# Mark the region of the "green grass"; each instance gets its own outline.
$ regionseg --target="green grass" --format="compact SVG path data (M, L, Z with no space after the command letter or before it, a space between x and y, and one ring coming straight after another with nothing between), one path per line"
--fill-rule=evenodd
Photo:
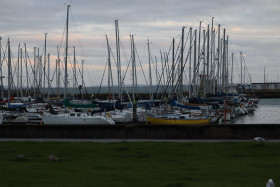
M198 186L209 187L213 186L230 187L256 186L264 187L269 178L272 178L278 187L280 183L280 143L235 142L213 143L159 143L155 142L115 143L67 142L0 142L0 187L12 186L10 187L22 186L35 187L52 186L110 186L114 187L123 186L162 186L171 187L190 186L194 187ZM48 158L50 153L60 158L62 162L51 162ZM17 160L16 155L20 153L24 154L24 160Z

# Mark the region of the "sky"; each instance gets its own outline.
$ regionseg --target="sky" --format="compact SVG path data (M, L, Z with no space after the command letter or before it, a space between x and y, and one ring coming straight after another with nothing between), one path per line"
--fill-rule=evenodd
M138 58L137 67L138 84L146 84L148 77L148 56L147 39L149 39L151 54L153 61L153 84L156 84L155 71L155 58L160 66L160 51L168 52L173 38L175 38L175 46L179 43L182 27L186 26L184 35L187 35L190 27L197 30L202 20L202 29L207 29L207 25L211 23L211 17L214 17L214 26L217 32L217 25L221 24L222 29L226 28L226 35L229 35L229 54L234 53L233 82L240 82L240 51L242 51L252 82L264 82L264 68L266 81L280 81L280 0L237 0L233 1L225 0L199 0L195 1L185 0L76 0L69 1L55 0L0 0L0 33L3 50L5 50L8 38L11 42L13 64L17 64L18 50L18 44L24 50L24 43L26 43L27 51L29 58L28 66L33 63L33 47L39 48L40 55L44 55L43 51L45 35L47 32L47 46L46 50L50 55L51 77L55 86L54 70L57 57L57 46L59 46L60 56L65 56L64 50L65 44L65 29L67 4L71 4L69 16L69 56L70 60L68 68L70 85L73 80L71 64L73 64L73 46L75 46L77 62L81 68L81 60L85 62L84 78L86 86L100 85L107 61L107 48L105 34L107 34L114 59L116 55L115 38L115 20L119 20L119 27L121 44L122 74L126 70L130 56L130 35L134 35ZM117 84L116 64L112 57L114 85ZM127 85L132 83L130 65L125 81ZM103 85L107 84L108 74L104 74ZM3 71L6 71L7 63L3 61ZM78 85L81 81L82 76L78 75ZM187 63L186 78L188 71Z

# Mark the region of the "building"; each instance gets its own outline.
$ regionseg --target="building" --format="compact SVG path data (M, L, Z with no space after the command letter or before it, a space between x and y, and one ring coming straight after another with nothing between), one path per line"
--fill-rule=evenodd
M252 83L252 89L256 91L280 91L280 82L269 82L265 83Z

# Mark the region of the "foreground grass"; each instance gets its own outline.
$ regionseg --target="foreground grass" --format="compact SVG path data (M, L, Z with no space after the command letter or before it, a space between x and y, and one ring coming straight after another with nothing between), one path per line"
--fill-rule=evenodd
M280 143L233 142L217 143L159 143L153 142L121 143L61 142L0 142L0 186L37 186L106 186L175 186L205 186L209 187L214 186L234 186L238 187L245 186L258 186L263 187L270 177L272 178L277 187L280 183ZM50 152L60 158L63 162L51 162L48 158ZM16 156L20 153L24 154L25 158L21 161L17 160Z

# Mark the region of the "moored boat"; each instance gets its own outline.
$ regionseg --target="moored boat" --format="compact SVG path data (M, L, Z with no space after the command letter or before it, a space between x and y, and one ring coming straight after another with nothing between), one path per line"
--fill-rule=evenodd
M115 123L110 117L101 115L89 115L85 113L63 113L65 114L51 115L46 115L46 114L41 116L42 118L43 123L47 125L114 125Z
M147 121L152 124L172 124L177 125L175 124L182 125L190 125L195 124L193 125L205 124L209 124L210 122L211 117L206 116L198 117L194 117L187 115L189 114L185 114L183 115L172 115L154 116L149 116L147 117Z

